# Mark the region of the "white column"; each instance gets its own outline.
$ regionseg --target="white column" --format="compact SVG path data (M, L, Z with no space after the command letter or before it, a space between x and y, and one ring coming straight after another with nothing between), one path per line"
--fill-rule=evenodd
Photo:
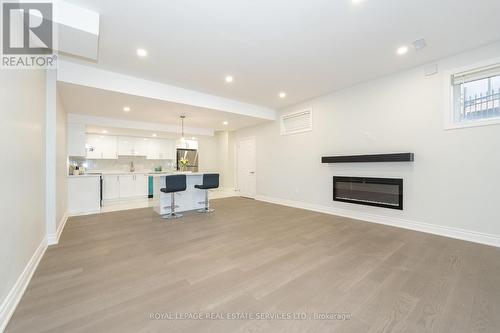
M56 230L57 221L56 206L56 137L57 133L56 112L57 74L56 70L47 70L46 81L46 105L45 128L45 191L46 195L45 204L45 210L46 230L48 242L49 245L57 243Z

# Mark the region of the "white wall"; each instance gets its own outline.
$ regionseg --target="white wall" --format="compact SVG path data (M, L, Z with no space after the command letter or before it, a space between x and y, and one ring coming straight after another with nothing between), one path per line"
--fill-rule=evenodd
M500 211L497 206L500 195L500 125L451 130L443 130L443 117L445 96L443 71L500 56L500 43L450 58L439 62L439 74L426 78L422 67L409 70L320 97L282 111L286 113L305 106L313 106L314 128L312 132L280 137L278 121L238 131L237 137L256 136L257 148L257 195L265 197L302 203L306 206L334 211L335 209L364 214L430 224L440 227L448 227L500 236ZM389 177L404 177L404 211L394 210L336 202L332 201L332 179L334 175ZM380 152L415 152L415 163L321 164L321 156L332 155L374 153Z
M198 163L200 172L218 172L217 155L217 141L215 136L202 136L198 138L198 149L199 159Z
M0 303L2 312L0 314L0 330L13 304L12 299L7 297L30 260L45 238L45 215L44 158L45 86L45 72L36 70L2 70L0 77L0 135L2 163L0 165L0 200L2 217L0 219Z
M235 133L227 131L220 131L215 133L215 135L217 142L217 169L220 174L220 187L228 189L234 189L234 137Z
M66 147L67 119L66 113L58 92L57 94L56 115L56 228L59 228L60 225L64 220L67 208L67 177L68 171Z

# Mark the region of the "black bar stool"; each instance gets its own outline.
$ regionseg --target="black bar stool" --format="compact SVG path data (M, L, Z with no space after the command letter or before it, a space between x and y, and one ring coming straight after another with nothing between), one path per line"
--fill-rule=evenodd
M218 188L219 186L219 174L203 174L203 184L199 185L195 185L194 187L202 190L205 190L205 201L199 203L203 203L205 204L205 208L200 210L198 210L198 212L205 213L213 212L215 210L209 208L209 201L208 190L211 189Z
M164 207L166 208L170 208L170 213L163 216L163 218L172 219L182 217L182 215L175 212L176 205L175 204L175 192L186 191L186 175L169 175L165 177L166 181L165 188L161 188L160 191L164 193L171 193L171 203L170 207Z

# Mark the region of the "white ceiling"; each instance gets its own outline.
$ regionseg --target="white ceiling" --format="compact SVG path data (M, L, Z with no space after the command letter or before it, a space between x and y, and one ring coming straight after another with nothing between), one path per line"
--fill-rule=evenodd
M341 88L496 41L500 39L499 21L500 1L496 0L365 0L355 6L351 0L257 0L248 1L224 0L174 0L164 1L110 0L66 0L101 14L98 67L139 77L274 108L279 108ZM418 53L412 50L404 57L395 56L396 47L425 37L428 47ZM137 58L136 48L145 48L149 53L146 58ZM232 85L225 84L224 78L227 73L235 77ZM282 90L287 92L287 98L281 101L276 95Z
M147 122L159 124L181 125L180 115L186 115L185 126L193 128L208 128L216 130L234 130L258 124L267 121L262 119L226 112L197 107L126 94L63 82L58 82L57 86L65 111L69 113L111 118L133 121ZM124 106L130 106L131 112L122 111ZM228 122L227 126L223 125L224 120Z
M145 138L152 137L150 138L165 139L179 139L180 137L179 133L174 133L166 132L145 130L135 129L128 129L111 127L107 126L106 127L102 126L88 125L86 127L86 133L97 134L103 135L125 136L129 136ZM199 139L204 136L197 136L190 135L185 137L188 139ZM153 136L154 133L157 136Z

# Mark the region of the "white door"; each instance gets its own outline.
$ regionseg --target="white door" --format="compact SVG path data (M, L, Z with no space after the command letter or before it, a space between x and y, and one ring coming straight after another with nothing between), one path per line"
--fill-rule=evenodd
M256 194L256 149L255 138L246 138L238 141L237 148L237 185L241 196L254 198Z
M106 200L110 200L119 199L120 195L119 175L106 175L104 176L103 177L103 199Z

